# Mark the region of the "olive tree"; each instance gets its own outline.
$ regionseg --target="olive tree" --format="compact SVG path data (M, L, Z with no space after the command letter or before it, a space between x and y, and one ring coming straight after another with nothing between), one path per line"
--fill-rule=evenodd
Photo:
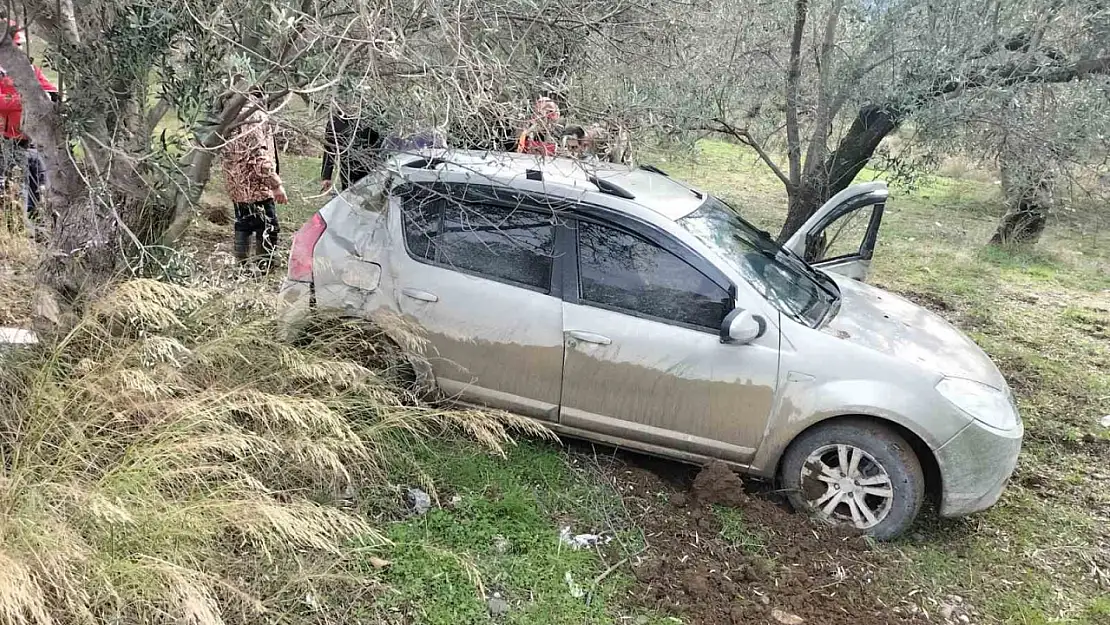
M1107 81L1103 79L1060 85L1048 85L1008 95L1004 105L979 106L966 116L965 151L983 158L996 160L999 167L1005 210L989 242L994 245L1032 245L1038 242L1052 214L1062 201L1062 189L1068 187L1077 194L1084 193L1086 175L1106 164L1107 152L1106 142L1110 132L1110 103L1106 98Z
M1055 84L1029 84L1010 89L981 89L964 97L943 102L915 115L910 147L937 154L959 155L999 171L1004 211L989 242L995 245L1032 245L1038 241L1055 210L1071 197L1079 199L1094 192L1094 182L1107 163L1107 141L1110 136L1110 102L1105 98L1110 76L1094 76L1089 79Z
M706 131L726 135L751 148L785 186L790 201L780 237L790 236L827 199L850 184L876 152L885 137L923 111L983 90L1013 91L1037 84L1062 84L1110 72L1110 40L1105 36L1110 4L1085 0L800 0L789 2L719 0L702 5L682 21L685 39L694 43L655 67L618 71L625 90L651 94L654 114L678 131Z
M261 87L268 96L262 106L281 108L294 98L326 107L334 97L343 97L401 127L427 124L473 130L503 114L507 103L566 88L568 60L581 70L591 60L582 51L600 41L633 39L658 27L654 16L629 0L502 0L493 4L476 0L403 0L379 3L343 0L26 0L25 22L49 44L48 62L60 72L66 87L62 105L54 105L38 85L27 57L12 45L11 31L0 40L0 61L23 96L25 129L40 151L49 175L43 198L44 212L51 215L46 257L39 270L38 316L56 323L66 311L80 305L82 296L118 273L150 260L151 245L174 242L183 232L225 137L259 105L247 102L250 90ZM171 111L180 122L180 132L158 124Z

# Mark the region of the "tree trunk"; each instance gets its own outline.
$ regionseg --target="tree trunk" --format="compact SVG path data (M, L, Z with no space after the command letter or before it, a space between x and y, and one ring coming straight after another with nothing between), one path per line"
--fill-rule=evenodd
M896 129L904 118L904 111L893 107L870 105L861 109L853 123L836 148L827 157L821 167L815 168L800 180L799 185L790 191L787 217L778 238L781 243L791 236L832 196L848 187L867 164L883 139Z
M811 175L802 178L801 185L789 193L787 216L778 238L779 242L783 243L801 228L805 223L835 192L827 193L828 182L824 177L825 170L814 171Z
M4 67L21 95L23 128L38 150L49 177L40 202L40 215L49 234L47 250L37 272L39 286L35 295L34 310L36 326L46 329L66 320L67 313L76 306L81 293L93 291L114 276L119 256L119 224L111 206L92 197L70 150L62 116L40 85L28 57L12 45L9 37L0 42L0 66Z
M1035 245L1039 240L1047 224L1047 218L1050 212L1050 207L1035 201L1022 201L1011 207L1002 217L994 234L990 240L990 245Z
M1025 160L1026 165L1017 165L1005 160L1001 167L1003 191L1009 208L1001 218L995 232L989 241L989 245L1036 245L1045 229L1054 200L1053 187L1054 178L1051 172L1039 171L1029 166L1033 161Z
M244 80L234 85L239 93L231 96L213 108L212 117L200 125L196 133L196 143L182 159L180 165L185 175L185 186L176 193L173 202L173 216L163 235L163 245L174 246L186 230L192 217L192 211L210 178L217 151L227 133L240 118L247 101L245 96L241 95L248 87Z

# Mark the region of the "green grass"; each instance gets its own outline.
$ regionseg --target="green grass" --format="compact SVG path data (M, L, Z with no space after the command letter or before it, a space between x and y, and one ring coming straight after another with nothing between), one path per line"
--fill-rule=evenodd
M427 449L420 455L441 502L454 502L423 515L395 523L386 536L395 544L383 555L393 563L383 577L392 588L379 599L376 609L411 614L417 622L439 624L502 622L528 624L555 623L609 623L618 607L613 601L630 582L623 571L613 571L596 586L592 582L636 546L634 538L621 531L620 503L614 492L589 479L588 473L573 470L557 448L537 443L525 443L512 450L507 458L475 453L474 447L443 443ZM600 550L573 550L559 540L561 525L572 525L573 533L619 532L616 540ZM496 592L510 604L507 613L497 620L487 613L487 596ZM573 596L567 574L586 596Z
M1098 546L1110 539L1110 528L1094 520L1091 511L1110 511L1110 496L1097 476L1110 458L1105 448L1091 450L1088 441L1108 437L1097 421L1110 407L1110 235L1093 228L1084 233L1053 223L1036 249L1014 250L985 247L1001 208L997 187L987 181L933 176L911 192L895 187L884 219L870 281L910 295L931 306L969 333L1000 365L1017 392L1028 434L1016 478L997 507L969 519L921 522L917 539L879 548L909 560L884 572L892 596L903 595L905 588L922 588L934 597L953 592L968 597L990 623L1107 623L1110 606L1096 579L1089 578L1090 564L1106 554ZM773 231L781 222L786 198L779 182L740 148L721 143L706 143L698 160L684 162L675 173L732 199L747 210L752 221Z
M733 546L745 553L753 555L766 553L766 537L761 528L746 521L742 510L735 508L716 506L714 512L721 524L720 536Z
M1087 607L1087 616L1091 619L1102 619L1098 622L1110 622L1110 597L1100 597L1093 600Z

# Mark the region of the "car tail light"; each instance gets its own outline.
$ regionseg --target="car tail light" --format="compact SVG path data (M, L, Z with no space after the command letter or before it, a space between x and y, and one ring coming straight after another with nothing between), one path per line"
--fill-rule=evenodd
M306 282L312 281L313 271L313 259L315 247L327 228L327 224L319 212L316 212L309 221L300 228L294 236L288 266L288 279Z

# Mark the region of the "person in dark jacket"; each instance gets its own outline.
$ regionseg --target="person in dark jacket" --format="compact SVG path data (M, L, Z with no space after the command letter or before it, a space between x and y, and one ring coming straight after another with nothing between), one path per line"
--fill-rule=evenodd
M329 191L334 187L340 191L356 183L370 173L378 159L382 141L381 133L366 119L348 116L339 112L331 116L325 128L325 147L322 161L321 176L321 186L324 191Z

